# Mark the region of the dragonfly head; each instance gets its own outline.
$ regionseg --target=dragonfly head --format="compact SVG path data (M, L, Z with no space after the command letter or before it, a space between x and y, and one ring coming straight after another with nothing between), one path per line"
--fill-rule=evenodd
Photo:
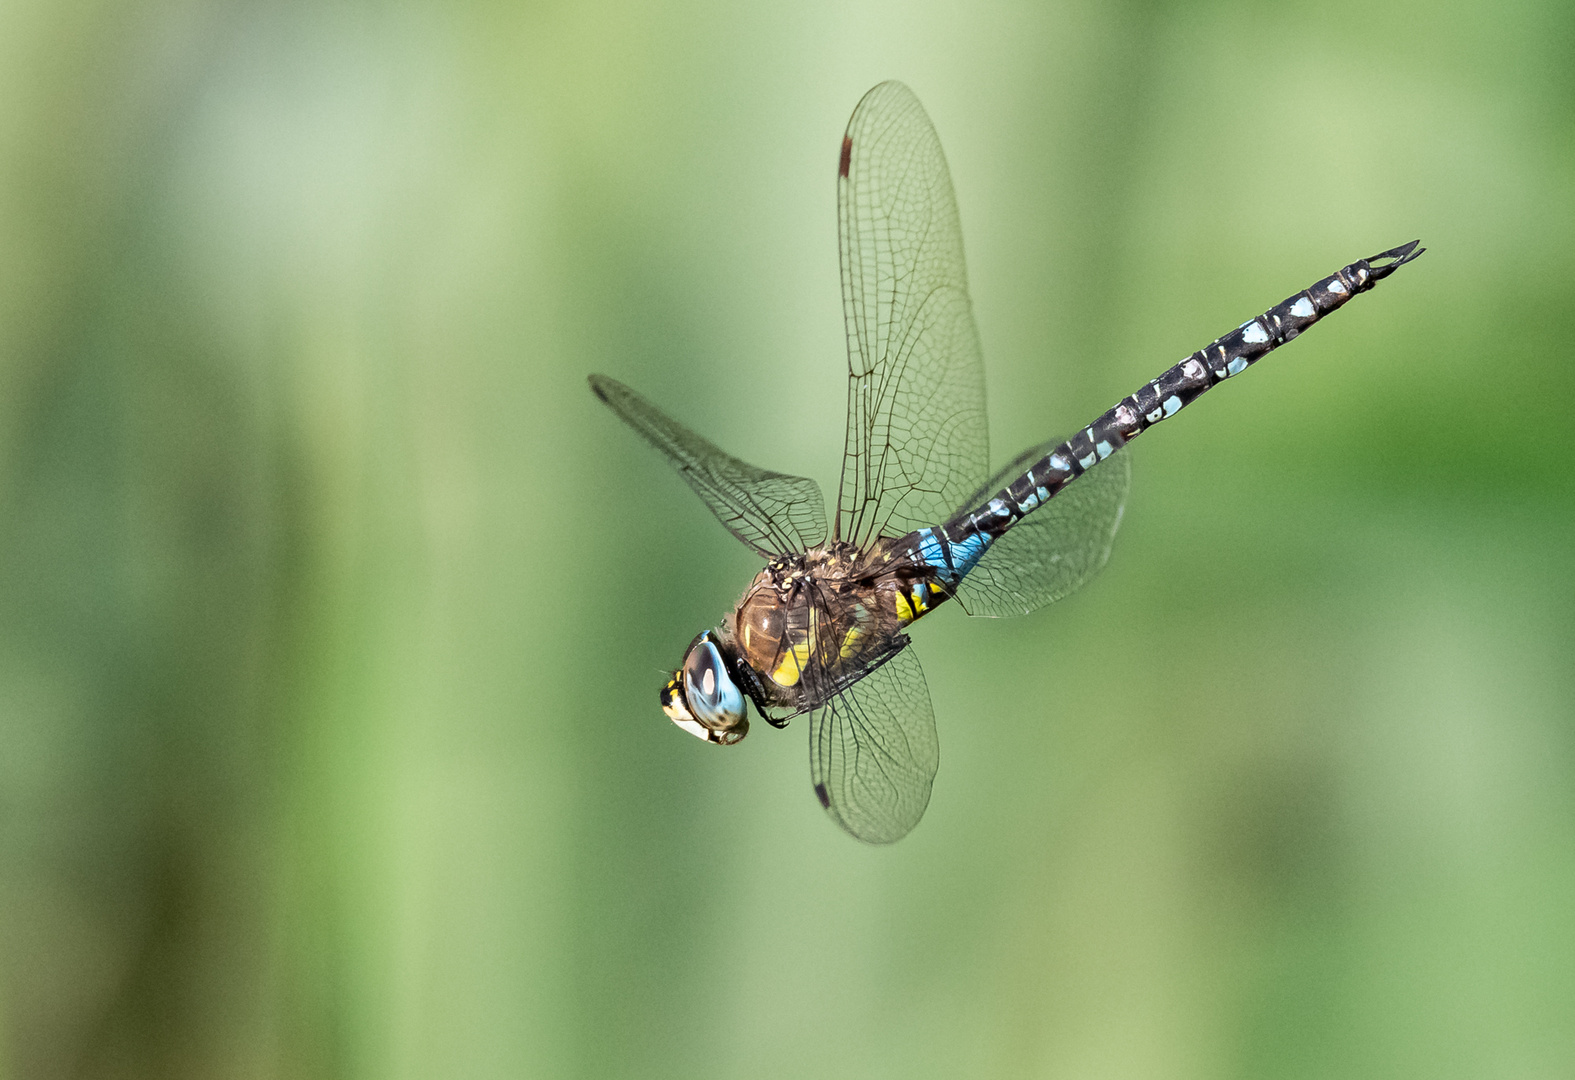
M681 666L666 683L661 692L661 704L664 712L682 729L709 742L726 745L739 741L748 733L747 701L734 681L715 634L707 632L698 636L691 645Z

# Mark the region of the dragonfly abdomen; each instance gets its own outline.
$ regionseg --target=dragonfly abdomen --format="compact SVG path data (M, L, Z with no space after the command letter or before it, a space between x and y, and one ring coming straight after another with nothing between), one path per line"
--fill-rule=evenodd
M1083 469L1109 454L1106 446L1117 448L1147 428L1175 414L1213 386L1240 373L1280 345L1291 340L1348 301L1420 254L1416 241L1354 263L1289 298L1194 353L1116 405L1067 444Z
M917 531L917 558L935 570L941 581L953 587L978 563L992 542L1086 471L1118 450L1146 429L1175 414L1217 384L1239 373L1420 254L1416 241L1344 267L1190 355L1112 407L1086 427L1049 451L982 505L957 516L943 526Z

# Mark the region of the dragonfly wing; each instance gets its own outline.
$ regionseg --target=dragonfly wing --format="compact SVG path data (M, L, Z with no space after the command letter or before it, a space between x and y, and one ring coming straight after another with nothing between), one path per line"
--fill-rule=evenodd
M956 589L956 598L968 614L998 617L1022 615L1069 595L1091 578L1106 563L1120 522L1130 483L1130 460L1124 449L1091 466L1042 506L1034 510L993 543ZM1027 466L1049 453L1059 444L1047 443L1024 452L982 488L976 503L1015 480Z
M762 470L732 456L668 416L642 396L616 380L600 375L588 378L593 392L627 423L658 449L735 537L765 556L801 551L825 541L826 532L824 501L817 483L811 479Z
M832 697L811 715L810 748L812 781L819 800L838 824L859 840L877 844L891 843L905 836L923 816L938 766L938 747L932 707L919 661L904 636L876 667Z
M938 137L917 98L902 83L885 82L870 90L857 106L846 131L839 168L838 193L842 283L850 372L846 445L838 504L837 536L862 547L878 535L899 535L945 518L988 471L988 449L982 359L968 292L959 218L948 169Z

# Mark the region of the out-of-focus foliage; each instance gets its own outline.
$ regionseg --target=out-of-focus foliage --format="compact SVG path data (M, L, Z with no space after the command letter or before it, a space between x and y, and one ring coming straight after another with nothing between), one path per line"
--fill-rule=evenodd
M0 1048L6 1077L1555 1077L1575 1069L1575 52L1570 4L551 4L13 0L0 6ZM802 726L719 751L675 731L655 708L661 674L748 580L752 559L585 389L593 369L622 378L749 461L831 482L841 453L843 368L832 182L842 123L867 86L904 78L928 105L954 168L988 368L996 460L1086 420L1187 352L1341 264L1420 235L1424 259L1134 448L1135 487L1114 559L1091 588L1037 617L997 623L946 610L917 629L944 746L934 800L919 830L889 851L857 846L821 815L808 786Z

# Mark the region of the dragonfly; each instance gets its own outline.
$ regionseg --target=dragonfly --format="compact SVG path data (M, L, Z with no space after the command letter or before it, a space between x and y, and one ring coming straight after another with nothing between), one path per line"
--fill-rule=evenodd
M811 785L823 809L853 837L874 844L892 843L910 832L926 811L940 758L931 699L908 630L920 618L952 599L970 616L1024 615L1072 593L1106 564L1131 482L1127 444L1422 254L1418 240L1347 265L1181 360L1067 438L1030 447L990 472L982 354L971 306L956 199L939 138L915 94L900 82L883 82L861 98L845 130L837 168L838 228L849 381L845 445L835 519L829 525L820 488L813 479L761 469L729 454L621 383L601 374L589 378L594 394L663 455L728 530L766 561L729 614L692 640L680 665L660 690L661 708L677 726L711 744L734 745L747 734L749 708L776 728L808 715Z

